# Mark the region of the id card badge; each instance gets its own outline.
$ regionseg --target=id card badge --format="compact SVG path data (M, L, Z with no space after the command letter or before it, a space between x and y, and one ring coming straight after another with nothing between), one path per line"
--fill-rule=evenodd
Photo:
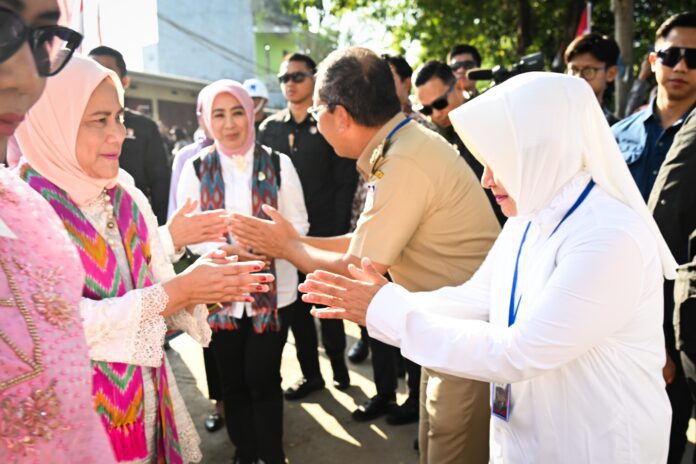
M511 388L511 384L504 384L492 383L491 404L491 414L496 417L509 423L510 417L510 408Z

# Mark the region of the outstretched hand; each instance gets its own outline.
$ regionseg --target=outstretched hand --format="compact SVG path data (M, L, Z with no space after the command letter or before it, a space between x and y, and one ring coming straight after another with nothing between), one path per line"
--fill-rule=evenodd
M223 243L226 241L225 236L230 221L228 213L222 209L213 210L201 212L196 212L198 202L189 198L176 212L168 222L167 226L171 235L174 245L177 250L190 245L207 242L219 242Z
M236 240L241 246L268 257L285 258L288 244L294 240L299 240L299 235L290 222L285 218L274 208L269 205L263 205L263 210L272 220L266 220L255 217L238 214L232 214L230 229Z
M322 319L344 319L365 326L367 310L376 293L389 282L384 276L380 274L368 258L363 258L361 262L361 268L349 264L349 271L353 279L325 271L316 271L308 274L305 282L299 285L299 290L305 294L302 298L305 302L328 307L312 309L311 314Z

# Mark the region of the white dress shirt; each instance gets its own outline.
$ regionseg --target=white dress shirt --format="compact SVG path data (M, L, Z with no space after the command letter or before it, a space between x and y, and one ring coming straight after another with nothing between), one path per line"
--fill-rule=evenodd
M254 146L244 156L244 164L234 160L241 154L231 157L221 155L220 160L223 180L225 187L225 207L227 211L248 215L252 215L252 182ZM278 193L278 210L294 227L300 235L305 235L309 228L308 218L301 184L297 173L289 157L280 153L281 186ZM275 259L278 302L278 307L282 308L294 302L297 298L298 277L296 268L286 260ZM194 167L194 158L187 161L183 168L177 191L177 203L183 205L188 198L200 201L200 181ZM220 243L209 242L188 247L195 253L201 255L219 247ZM234 303L233 315L236 318L241 318L246 310L247 315L252 316L251 303Z
M667 456L671 412L662 375L666 355L662 327L662 265L649 228L637 213L596 186L582 205L563 224L553 236L548 237L588 183L588 174L574 176L547 208L530 217L510 219L478 272L465 284L432 292L410 293L393 283L380 290L368 308L367 325L370 336L399 347L406 357L423 366L459 376L511 385L511 421L491 417L491 462L498 463L664 463ZM517 294L523 298L514 324L508 328L509 302L516 257L525 227L531 219L531 227L520 258Z

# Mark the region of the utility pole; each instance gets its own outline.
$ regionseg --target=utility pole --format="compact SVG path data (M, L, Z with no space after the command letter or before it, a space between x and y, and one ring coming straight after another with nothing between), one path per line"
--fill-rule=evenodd
M615 38L620 48L624 66L623 71L616 79L615 106L616 104L615 113L620 118L624 117L626 103L628 94L633 82L633 63L634 59L633 52L634 22L633 14L634 10L633 0L612 0L612 8L614 13L615 25Z

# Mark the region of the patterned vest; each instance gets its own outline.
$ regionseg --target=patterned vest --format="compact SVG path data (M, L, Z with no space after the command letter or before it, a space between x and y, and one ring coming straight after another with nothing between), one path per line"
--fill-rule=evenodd
M276 208L278 204L279 176L270 151L264 147L256 145L254 153L252 180L252 212L253 216L265 219L270 219L261 208L263 204L268 204ZM225 188L220 160L220 155L213 147L199 156L200 163L194 163L197 168L200 181L200 204L202 210L224 209ZM281 323L277 309L277 285L275 281L269 284L270 289L268 293L253 293L254 302L252 304L253 314L252 319L255 333L263 333L267 331L277 332L281 330ZM213 330L234 330L238 328L238 322L232 315L232 304L224 304L223 309L210 316L209 321ZM275 265L272 259L270 268L270 272L275 275Z

